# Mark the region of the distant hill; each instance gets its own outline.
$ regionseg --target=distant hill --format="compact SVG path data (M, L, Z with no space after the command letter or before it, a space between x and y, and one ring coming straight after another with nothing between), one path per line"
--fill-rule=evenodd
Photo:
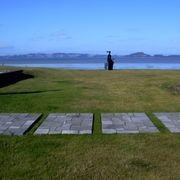
M138 53L129 54L131 55L126 55L126 57L151 57L151 55L146 54L143 52L136 52Z
M161 57L159 58L164 57L166 56L159 54L155 54L154 57Z
M15 59L19 58L20 59L41 59L46 58L44 59L49 58L49 59L54 58L52 59L59 58L57 59L61 58L63 59L66 58L87 58L91 55L86 54L72 53L54 53L50 54L42 53L32 53L30 54L16 55L4 56L0 56L0 58L11 59L15 58Z
M20 59L18 60L25 59L29 60L36 59L49 59L66 60L70 59L73 60L84 60L95 59L93 60L101 59L105 60L107 56L105 53L104 55L98 54L94 55L78 53L53 53L49 54L43 53L32 53L30 54L16 55L0 56L0 60L14 60ZM180 60L180 55L173 55L165 56L160 54L152 55L145 54L144 52L137 52L127 55L118 55L112 54L113 58L116 59L120 59L124 58L124 59L128 58L133 59L142 59L161 58L161 59L166 58L179 58Z

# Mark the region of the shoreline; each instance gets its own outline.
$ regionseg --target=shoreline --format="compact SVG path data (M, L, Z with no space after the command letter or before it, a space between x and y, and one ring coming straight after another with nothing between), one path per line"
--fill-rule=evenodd
M21 63L15 64L11 63L13 64L3 64L2 67L4 66L21 67L27 67L34 68L32 67L39 68L49 68L56 69L81 70L105 70L105 63ZM114 70L180 70L180 63L115 63L114 68Z

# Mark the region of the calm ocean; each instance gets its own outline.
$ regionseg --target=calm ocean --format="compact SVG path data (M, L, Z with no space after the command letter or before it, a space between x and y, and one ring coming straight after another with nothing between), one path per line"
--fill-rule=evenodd
M62 59L11 59L3 59L5 60L0 59L0 64L3 65L7 66L28 67L36 67L53 68L70 69L91 70L101 70L105 69L105 64L106 60L105 58L103 59ZM114 69L165 69L180 70L180 59L176 57L162 57L164 58L158 57L147 57L145 58L123 58L115 59Z
M69 69L89 70L101 70L105 69L105 67L104 63L82 63L84 64L76 63L72 63L64 64L66 63L59 64L61 63L58 63L54 64L4 64L9 66L24 67L35 67L52 68ZM180 63L117 63L114 65L114 69L163 69L161 70L166 69L175 70L180 70Z

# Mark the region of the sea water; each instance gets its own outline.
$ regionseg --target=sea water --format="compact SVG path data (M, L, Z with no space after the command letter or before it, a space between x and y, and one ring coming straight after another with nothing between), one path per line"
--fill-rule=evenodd
M16 64L12 63L14 64L4 64L5 66L8 65L7 66L26 67L33 67L52 68L68 69L87 70L104 70L105 68L105 63L48 63L42 64L44 63L38 64L32 64L28 63L24 64ZM180 63L115 63L114 65L114 69L118 70L119 69L149 69L172 70L180 70Z

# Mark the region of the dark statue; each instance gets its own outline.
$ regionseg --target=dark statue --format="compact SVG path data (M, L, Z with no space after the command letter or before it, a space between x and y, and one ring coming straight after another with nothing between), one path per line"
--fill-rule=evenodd
M107 51L108 54L107 59L108 70L113 70L113 67L114 61L112 60L111 51Z

